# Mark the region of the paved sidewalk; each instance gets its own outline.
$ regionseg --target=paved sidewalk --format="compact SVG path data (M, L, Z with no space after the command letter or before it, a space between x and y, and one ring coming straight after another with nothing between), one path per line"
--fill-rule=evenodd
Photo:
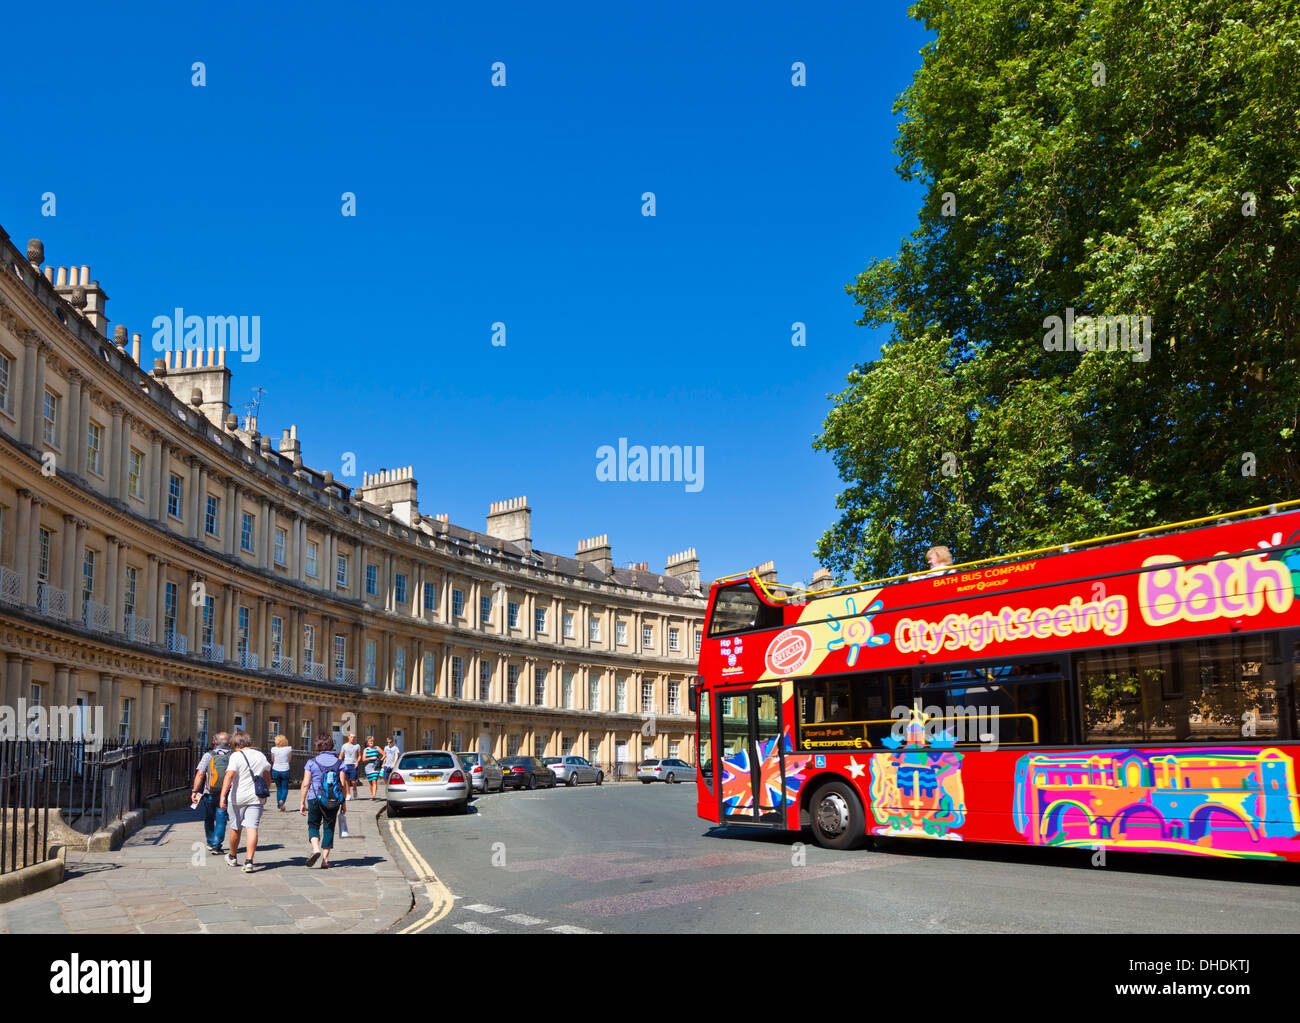
M411 886L388 853L375 816L385 803L364 798L348 803L349 839L336 837L329 870L304 867L310 849L305 817L298 813L298 790L290 790L287 813L275 810L274 787L260 829L255 873L243 874L244 852L240 848L240 869L229 867L222 856L213 856L204 844L202 811L182 808L150 821L116 852L94 853L68 851L66 880L51 889L0 905L0 933L368 933L386 930L410 910L413 900Z

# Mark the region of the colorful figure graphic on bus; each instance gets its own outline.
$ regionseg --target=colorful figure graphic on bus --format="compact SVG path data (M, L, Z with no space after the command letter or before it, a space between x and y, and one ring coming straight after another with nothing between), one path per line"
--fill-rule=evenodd
M1300 807L1293 761L1279 749L1226 748L1211 751L1123 749L1065 754L1030 754L1019 759L1016 770L1014 824L1031 844L1189 853L1223 857L1276 858L1296 848L1300 831Z
M790 732L757 743L760 807L764 812L796 804L810 757L806 755L794 756ZM721 758L721 793L724 816L752 813L754 788L748 747L734 752Z
M964 823L966 814L964 787L961 775L963 755L952 750L955 741L949 733L941 732L928 741L924 714L917 708L912 708L903 741L888 737L883 741L895 749L870 756L872 812L881 826L872 829L876 835L962 840L956 832Z
M848 644L849 650L847 665L853 667L856 663L862 646L875 647L891 642L889 635L876 635L871 624L872 617L884 608L883 601L875 600L860 614L857 609L856 598L848 596L845 600L845 615L841 618L831 617L827 624L831 630L839 635L827 642L826 648L829 653Z

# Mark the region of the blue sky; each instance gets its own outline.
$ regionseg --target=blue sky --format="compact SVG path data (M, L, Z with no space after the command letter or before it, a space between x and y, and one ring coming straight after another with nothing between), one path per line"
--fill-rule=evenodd
M480 530L490 501L528 495L536 547L572 555L580 538L608 532L618 564L644 560L660 571L668 554L696 546L706 579L774 559L784 581L807 581L817 566L811 548L836 517L834 464L810 445L850 367L876 356L885 335L855 326L856 308L842 288L872 258L891 254L913 226L921 192L895 176L893 101L917 68L928 33L900 5L676 4L634 8L610 4L262 5L202 4L21 6L8 12L0 58L11 86L5 135L20 144L0 166L0 222L19 245L40 236L52 265L88 264L109 295L108 316L149 338L152 318L182 305L189 314L261 316L261 360L235 364L231 401L237 408L264 387L259 426L274 437L295 422L307 464L340 474L344 452L355 452L358 472L414 465L422 510ZM598 482L596 448L627 443L703 446L704 489L690 494L683 483ZM806 63L807 87L791 86L792 62ZM491 87L493 61L506 63L506 88ZM42 193L56 193L57 216L40 216ZM355 192L357 217L341 216L343 192ZM206 63L207 86L191 85L193 61ZM807 347L791 345L793 322L806 323ZM641 216L644 191L656 193L656 217ZM506 346L491 345L493 322L506 324Z

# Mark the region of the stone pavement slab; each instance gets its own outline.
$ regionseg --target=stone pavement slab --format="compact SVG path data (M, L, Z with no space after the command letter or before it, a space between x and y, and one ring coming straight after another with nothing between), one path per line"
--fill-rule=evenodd
M347 815L351 838L336 837L329 871L304 866L310 849L305 817L299 814L297 790L292 790L286 812L277 811L272 797L263 815L254 873L246 874L207 852L201 810L178 809L150 821L116 852L69 852L64 883L0 906L0 933L376 933L387 929L408 913L413 904L411 885L388 852L376 821L384 802L355 801Z

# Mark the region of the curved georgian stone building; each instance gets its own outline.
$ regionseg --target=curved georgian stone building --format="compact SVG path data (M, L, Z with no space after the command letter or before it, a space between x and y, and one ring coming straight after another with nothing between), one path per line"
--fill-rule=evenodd
M230 414L226 349L155 355L119 326L107 340L106 296L86 267L45 267L39 242L20 252L0 228L0 654L5 706L102 707L109 740L199 739L242 723L260 740L285 731L298 747L355 723L359 735L401 733L403 746L473 747L485 721L499 754L576 752L606 764L650 755L694 757L693 722L686 703L705 606L694 550L671 557L663 573L614 566L607 536L584 540L573 558L533 549L526 498L492 504L481 532L419 514L416 481L408 468L367 474L355 489L303 464L296 427L275 444Z

